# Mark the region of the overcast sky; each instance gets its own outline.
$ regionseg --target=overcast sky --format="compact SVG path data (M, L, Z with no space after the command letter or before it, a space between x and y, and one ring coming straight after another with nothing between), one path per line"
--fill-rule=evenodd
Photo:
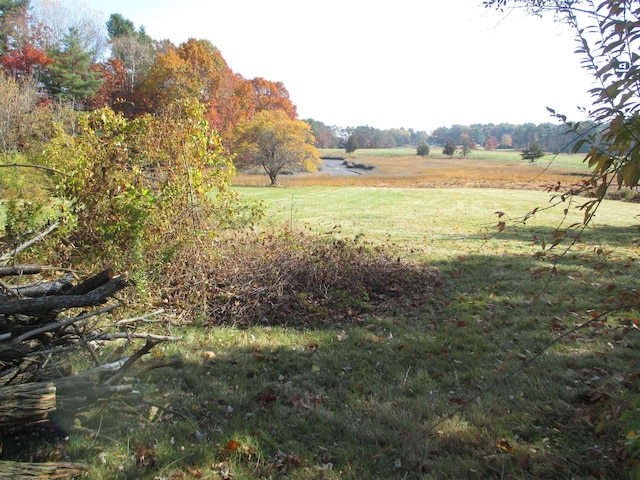
M520 12L504 13L483 9L481 0L325 0L318 2L295 0L83 0L89 8L103 12L106 21L111 13L119 13L140 26L154 39L169 39L177 45L192 37L210 40L221 52L231 69L247 78L261 77L284 83L301 118L313 118L329 125L350 126L367 125L383 129L404 127L428 131L453 124L555 122L545 108L550 107L574 120L583 119L576 107L590 107L590 77L580 66L580 59L574 52L576 45L568 30L550 19L531 18Z

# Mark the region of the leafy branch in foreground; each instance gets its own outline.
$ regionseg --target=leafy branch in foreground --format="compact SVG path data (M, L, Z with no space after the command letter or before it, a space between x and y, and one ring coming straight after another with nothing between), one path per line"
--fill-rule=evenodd
M556 194L562 201L584 195L589 196L577 206L583 213L582 225L572 225L576 230L558 228L554 235L553 248L566 238L570 240L564 254L577 242L586 226L593 222L595 214L609 190L616 186L620 189L637 189L640 182L640 53L640 3L635 1L603 0L596 4L593 0L485 0L484 6L502 9L509 7L526 9L530 14L539 15L550 12L572 29L578 44L576 52L582 59L582 66L592 74L596 86L589 91L593 100L592 109L586 112L597 128L585 130L580 122L567 121L566 116L549 109L552 114L567 126L567 130L580 138L573 148L574 154L587 145L588 151L584 160L590 169L590 177L578 186L572 186L569 191ZM640 478L640 464L636 461L640 453L640 409L636 407L626 414L625 448L630 458L631 478ZM625 290L616 297L620 309L637 310L637 293ZM502 221L498 228L505 228Z

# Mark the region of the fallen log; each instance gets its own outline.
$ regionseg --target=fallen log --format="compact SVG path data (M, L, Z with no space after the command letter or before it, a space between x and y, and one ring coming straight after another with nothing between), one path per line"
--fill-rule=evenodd
M39 423L47 420L50 414L56 410L56 386L52 383L27 383L25 384L15 385L0 387L0 428L17 427ZM8 478L1 475L0 470L0 478Z
M42 269L43 269L41 265L33 264L26 264L24 265L2 266L0 268L0 277L11 276L16 276L30 274L36 274L41 273Z
M60 462L31 463L8 461L0 461L0 478L6 479L17 480L52 479L61 479L79 477L89 470L88 466L84 464Z
M9 315L18 313L27 314L30 312L44 312L79 307L93 306L105 303L107 299L118 291L126 287L127 283L124 277L116 277L99 287L83 295L78 295L68 294L44 297L12 300L0 303L0 314Z
M14 286L9 287L9 293L14 297L40 297L60 294L68 290L73 287L74 276L69 273L55 280L46 282L39 282L26 285ZM11 297L6 296L1 296L0 300L6 300Z

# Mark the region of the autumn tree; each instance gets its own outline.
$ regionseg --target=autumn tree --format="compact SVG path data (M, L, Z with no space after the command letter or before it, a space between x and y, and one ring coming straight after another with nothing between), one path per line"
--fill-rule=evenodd
M511 148L513 144L512 136L509 134L504 133L501 137L500 144L500 148Z
M126 92L130 94L137 88L144 78L153 62L155 55L153 40L145 33L143 28L136 30L134 23L130 20L126 19L120 14L112 14L106 24L112 51L112 57L120 61L125 68L126 76Z
M225 100L233 97L237 79L217 48L208 41L191 39L177 47L171 44L159 45L154 61L140 88L140 92L147 100L149 109L152 113L161 111L177 101L195 98L207 108L207 117L212 127L218 130L225 130L226 117L221 113L227 113Z
M87 98L85 102L87 109L96 109L108 106L115 109L117 105L118 112L122 110L122 104L127 93L127 72L126 68L122 62L115 58L111 58L103 62L92 65L91 70L95 72L102 82L95 94Z
M496 138L492 136L487 139L484 143L484 148L489 151L494 150L498 147L498 143Z
M471 138L469 134L465 133L460 135L460 140L461 150L463 154L463 157L466 158L467 156L471 151L471 150L475 148L475 145Z
M290 100L288 91L282 82L273 82L260 77L249 80L253 88L254 100L253 98L255 112L267 110L279 110L285 113L292 119L297 119L297 111L296 107Z
M285 168L302 171L316 171L321 162L309 124L299 120L292 119L286 112L279 110L264 110L257 113L254 118L240 125L237 130L237 139L235 143L237 147L238 165L244 167L261 167L268 175L272 185L277 185L277 175Z

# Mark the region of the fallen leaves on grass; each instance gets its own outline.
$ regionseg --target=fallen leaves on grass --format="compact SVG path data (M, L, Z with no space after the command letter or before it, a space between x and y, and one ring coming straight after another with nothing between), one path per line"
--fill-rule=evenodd
M502 451L507 453L511 453L512 454L516 452L515 447L512 446L507 438L504 438L496 442L496 446Z

